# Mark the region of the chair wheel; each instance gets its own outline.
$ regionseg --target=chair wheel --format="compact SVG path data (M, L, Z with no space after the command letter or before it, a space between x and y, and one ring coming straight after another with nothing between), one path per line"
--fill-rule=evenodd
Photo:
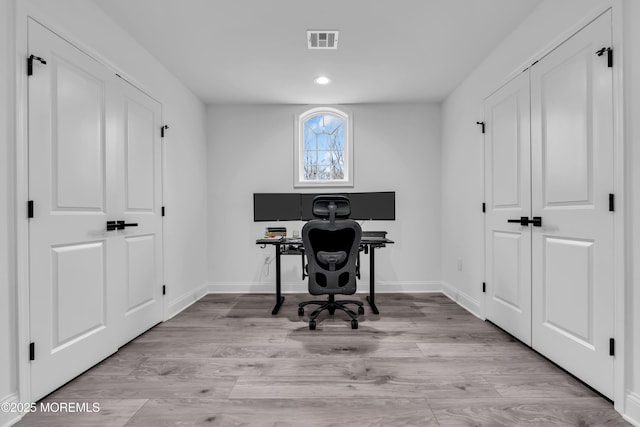
M329 308L328 310L330 315L334 315L335 313L335 309L333 309Z
M359 306L358 309L358 313L359 315L363 315L365 312L365 311L363 306Z
M299 307L298 310L298 314L299 316L303 316L304 314L304 309L301 307Z
M316 322L315 320L311 320L309 323L309 329L311 330L315 330L316 328Z
M358 321L356 319L352 319L351 322L351 328L354 329L358 329Z

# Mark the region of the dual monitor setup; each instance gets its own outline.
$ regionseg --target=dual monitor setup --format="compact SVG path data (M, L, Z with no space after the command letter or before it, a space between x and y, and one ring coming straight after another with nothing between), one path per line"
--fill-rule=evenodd
M315 218L312 212L312 205L314 197L321 194L341 195L348 197L352 214L348 217L355 220L395 220L395 192L391 191L384 192L324 193L254 193L253 197L254 207L254 221L307 221Z

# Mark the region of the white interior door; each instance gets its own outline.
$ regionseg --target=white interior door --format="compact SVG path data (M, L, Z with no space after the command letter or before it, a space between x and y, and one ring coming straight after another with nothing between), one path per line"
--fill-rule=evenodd
M160 131L161 125L161 106L158 102L124 81L120 80L118 85L119 91L119 133L122 143L118 145L118 161L115 167L113 190L117 190L117 218L125 222L126 228L118 232L122 240L118 241L120 261L123 265L121 283L123 284L119 312L124 325L119 344L124 344L161 321L163 317L162 280L162 189L161 174L162 156Z
M531 210L530 187L530 124L529 75L528 71L521 74L486 99L484 108L485 126L485 147L486 235L485 239L486 269L486 290L485 305L487 318L525 343L531 345L531 227L514 222L523 217L529 218Z
M107 165L112 155L112 133L105 121L114 107L109 92L111 76L105 68L34 21L29 21L29 46L31 53L46 60L46 65L34 61L33 75L29 79L29 194L34 203L34 215L29 225L30 269L30 326L31 340L35 345L35 359L31 362L32 400L37 400L106 357L117 349L114 339L114 300L116 283L111 273L114 269L113 239L104 229L110 202L107 187Z
M162 285L162 183L161 179L162 155L160 134L161 104L117 77L103 66L35 21L29 20L29 52L47 62L34 61L33 75L29 76L29 197L34 203L34 215L29 225L30 271L30 339L35 345L35 357L31 364L32 400L39 399L113 353L120 346L162 320L163 316ZM122 221L126 228L107 231L107 221Z
M534 227L532 240L533 248L532 268L533 308L532 337L534 348L608 397L613 396L613 359L609 354L609 341L613 336L614 305L613 274L613 213L609 211L609 195L613 190L613 145L612 70L607 63L607 55L597 56L595 51L611 46L611 12L600 17L537 63L531 70L532 124L532 215L542 216L542 227Z

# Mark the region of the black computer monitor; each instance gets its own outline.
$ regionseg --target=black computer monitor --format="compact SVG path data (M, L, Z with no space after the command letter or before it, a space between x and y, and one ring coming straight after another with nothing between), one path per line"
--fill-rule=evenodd
M312 212L313 199L320 194L337 194L346 196L350 199L351 213L349 218L356 220L395 220L395 192L391 191L385 192L371 192L349 193L309 193L301 194L301 204L302 220L307 221L315 218Z
M395 220L395 192L390 191L386 192L348 193L351 206L351 213L350 218L356 220Z
M254 193L254 221L281 221L300 220L301 216L300 207L300 194L296 193Z

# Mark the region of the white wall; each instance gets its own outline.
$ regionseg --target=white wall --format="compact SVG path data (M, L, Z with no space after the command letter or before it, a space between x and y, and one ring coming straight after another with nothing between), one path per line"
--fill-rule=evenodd
M14 273L16 248L11 235L4 237L16 228L12 212L26 200L26 193L16 202L13 198L17 178L14 171L14 138L12 126L15 122L16 103L10 95L16 85L14 79L6 74L15 67L15 59L22 61L27 56L26 41L25 13L29 14L67 39L114 68L162 103L165 122L170 126L165 141L164 203L167 208L167 216L164 221L165 263L165 278L168 289L166 316L170 316L199 297L207 279L207 213L206 192L207 178L205 122L206 109L203 103L125 32L108 18L93 2L81 0L24 0L17 3L17 13L13 12L15 0L0 0L0 29L2 36L0 47L0 230L0 356L0 400L17 391L17 377L18 367L15 354L26 337L16 338L15 297L17 289ZM27 219L19 216L16 222L19 226ZM25 95L18 85L18 100ZM7 421L0 413L0 426Z
M486 59L443 103L442 142L442 219L442 280L456 292L466 295L473 303L467 307L482 316L483 312L481 285L484 277L483 218L481 207L484 192L483 179L483 154L482 135L476 121L482 120L484 98L529 64L528 60L536 57L570 35L569 31L597 11L604 11L607 6L620 4L614 0L546 0L507 38ZM625 69L627 105L630 109L626 111L627 134L626 147L633 151L633 159L627 162L627 169L640 165L640 150L632 148L640 133L637 117L640 113L637 76L640 71L640 49L638 25L640 18L639 6L636 0L624 0L624 14L627 25ZM627 385L629 390L640 391L640 338L637 326L640 320L640 299L637 272L627 279L627 288L635 291L629 317L626 322L628 334L633 334L633 342L627 341L633 348L633 352L627 351L625 360L634 368L626 371L625 379L633 378ZM626 212L635 226L634 248L640 247L639 221L640 199L636 191L629 205L634 207ZM633 265L640 265L640 258L636 255L625 260L629 271L634 271ZM640 186L640 177L636 167L633 177L634 187ZM465 269L460 273L456 268L458 258L462 258ZM634 419L640 423L640 411ZM616 403L616 407L621 407L621 398Z
M17 378L16 361L16 328L15 269L13 263L13 244L15 237L13 223L14 192L12 183L13 165L14 116L13 111L14 99L13 94L14 40L14 0L0 0L0 402L7 400L18 393ZM0 412L0 425L7 423L11 418L11 414Z
M376 252L376 282L381 290L405 289L426 290L440 279L440 106L431 104L347 105L344 110L353 111L355 176L353 192L390 190L396 192L396 221L371 221L362 225L365 230L386 230L397 244ZM209 214L210 220L209 249L209 277L213 290L261 291L274 292L275 265L264 266L265 255L273 255L273 248L259 249L254 240L264 233L264 227L277 223L253 223L253 192L304 192L293 187L294 115L304 110L304 106L267 105L263 106L211 106L208 111ZM300 258L287 256L282 259L283 289L306 293L306 286L301 279ZM363 275L359 291L368 291L368 257L362 257ZM302 222L284 222L290 233L301 228ZM321 190L311 189L305 192L316 192Z

